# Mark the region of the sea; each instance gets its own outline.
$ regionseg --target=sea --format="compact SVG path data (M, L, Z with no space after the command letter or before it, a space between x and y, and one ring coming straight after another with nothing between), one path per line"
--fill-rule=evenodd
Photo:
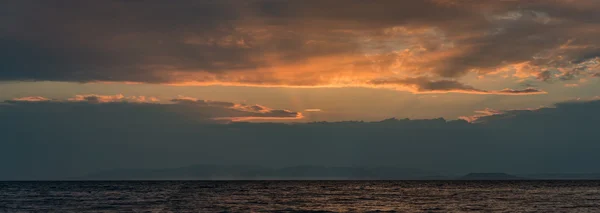
M600 212L600 181L55 181L23 182L0 182L0 212Z

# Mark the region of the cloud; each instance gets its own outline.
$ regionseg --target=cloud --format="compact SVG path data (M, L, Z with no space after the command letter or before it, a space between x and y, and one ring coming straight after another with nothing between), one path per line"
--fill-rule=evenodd
M282 110L268 110L268 115L203 104L177 103L90 102L82 101L53 100L37 102L13 102L0 105L0 179L22 180L61 179L80 176L101 170L125 168L144 168L153 169L178 167L196 164L215 165L255 165L273 167L304 165L327 166L360 166L369 167L392 166L403 168L415 168L453 173L484 172L535 173L599 173L597 163L600 159L596 152L600 147L598 143L597 124L600 120L600 101L574 101L558 103L553 107L519 110L485 110L471 123L461 120L448 121L440 118L419 120L401 119L390 119L374 122L357 121L301 123L248 123L244 122L222 123L208 118L223 117L293 117L294 113Z
M369 83L374 85L391 86L397 86L398 89L411 91L415 93L458 93L481 94L515 95L545 94L547 92L533 88L529 88L521 90L510 89L496 90L491 91L479 89L473 87L453 80L432 80L426 77L417 77L415 78L402 78L378 79L370 81Z
M76 101L95 102L99 103L116 102L137 102L141 103L152 102L158 102L159 100L158 98L149 96L150 97L142 96L129 96L127 97L121 94L113 95L101 95L91 94L88 94L84 95L77 95L74 97L68 99L68 101Z
M228 102L203 100L189 97L180 96L171 100L171 103L158 103L158 99L153 97L139 96L125 96L121 94L113 95L99 95L92 94L88 95L76 95L65 100L55 100L37 96L31 97L16 98L4 102L12 107L26 107L37 108L40 110L56 109L58 110L67 109L75 107L83 113L89 110L94 113L105 108L109 111L113 108L117 108L124 107L122 114L129 110L148 110L148 116L152 116L152 113L181 113L194 116L189 119L205 122L222 121L242 121L265 120L295 120L304 118L301 113L287 110L273 109L264 106L240 104ZM36 103L32 105L29 103Z
M498 91L488 91L492 94L499 94L516 95L520 95L539 94L546 94L546 92L535 88L528 88L520 90L506 88Z
M552 78L551 73L550 71L544 71L537 74L537 79L544 81L547 81L551 79Z
M323 110L319 109L306 109L303 111L310 112L323 112Z
M39 0L27 0L6 4L0 10L0 14L5 14L0 24L1 81L135 82L148 83L201 85L211 84L265 86L371 86L368 82L376 79L427 76L458 79L470 73L485 75L501 72L513 72L514 77L549 81L585 78L597 72L600 40L597 12L599 8L594 0L568 1L449 1L435 0L415 1L379 0L368 8L360 0L336 1L332 0L314 1L293 0L289 1L255 0L251 1L226 0L220 1L200 1L184 0L167 5L158 0L73 3L58 6ZM547 71L558 74L549 76Z
M573 122L576 119L583 119L587 115L591 116L587 121L598 119L598 115L594 107L600 106L600 102L595 98L585 100L578 98L576 100L557 103L552 107L543 107L527 109L503 110L486 109L481 111L476 111L477 114L472 116L465 116L460 118L473 123L480 123L493 124L507 122L512 122L522 124L532 122L543 122L545 116L557 116L552 119L566 119ZM579 112L576 110L582 110Z
M264 106L258 105L237 104L235 103L218 101L200 100L195 98L180 96L170 101L179 104L190 105L196 107L206 107L227 109L236 112L229 115L220 115L212 119L219 120L242 121L263 120L289 120L302 119L303 117L302 113L287 110L273 109Z
M538 108L525 109L503 110L497 110L488 108L479 111L475 111L475 115L467 116L462 116L458 118L471 123L491 123L495 121L506 119L513 119L516 115L521 114L538 111L539 110L546 110L551 108L545 107Z
M210 106L227 108L231 108L235 106L236 106L236 104L229 102L214 101L206 100L200 100L196 98L181 96L178 97L174 99L171 99L171 102L182 104L191 104L199 106Z
M488 108L484 109L486 110L475 111L476 115L468 116L463 116L459 118L466 121L467 121L471 123L477 122L478 119L494 115L503 114L503 111L496 110Z
M46 101L50 101L50 99L44 97L38 96L29 96L31 97L27 97L15 98L9 101L10 102L35 102Z
M568 87L578 87L581 85L577 84L566 84L563 86Z
M278 110L264 109L266 110L262 110L260 114L251 115L247 116L229 117L222 117L216 118L214 119L221 120L229 120L238 122L241 121L265 120L291 120L300 119L304 118L302 114L298 112L295 112L287 110Z

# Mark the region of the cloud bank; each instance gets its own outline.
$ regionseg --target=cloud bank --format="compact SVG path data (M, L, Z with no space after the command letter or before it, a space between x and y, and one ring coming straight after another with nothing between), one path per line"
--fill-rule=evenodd
M433 80L423 77L415 77L417 78L391 79L377 79L369 82L369 84L376 85L390 86L411 91L415 93L451 93L449 92L458 93L483 94L514 95L544 94L547 92L533 88L529 88L520 90L512 89L507 89L492 91L477 89L471 86L452 80Z
M599 149L597 124L600 120L600 101L579 101L559 103L552 107L527 110L484 111L470 123L463 120L447 121L443 119L418 120L390 119L377 122L324 122L287 124L277 123L256 123L236 122L225 124L212 119L222 117L272 117L296 119L300 114L254 106L179 97L170 104L120 101L108 102L53 100L36 101L26 100L13 100L0 105L0 179L56 179L81 176L96 171L124 168L172 168L196 164L221 165L253 165L275 167L306 165L323 166L361 166L365 167L392 166L403 168L414 168L451 173L486 172L533 173L598 173Z
M0 10L0 59L0 81L131 82L194 85L220 84L229 85L315 87L320 86L338 87L347 86L373 87L368 82L384 78L416 78L426 76L437 82L455 81L469 74L506 76L514 80L565 81L589 77L598 73L600 50L600 19L597 15L599 7L595 0L471 1L431 0L418 1L406 0L377 0L366 5L360 0L337 1L333 0L291 0L287 1L257 0L243 1L239 0L205 1L183 0L173 4L166 4L160 0L132 1L114 0L99 2L61 1L55 4L39 0L8 1ZM452 91L479 94L492 93L485 88L459 88ZM508 89L495 94L540 94L535 92L520 92ZM434 87L420 89L430 91Z
M218 101L202 100L194 98L181 96L170 100L170 103L159 103L157 98L153 97L139 96L125 96L121 94L113 95L101 95L90 94L86 95L75 95L74 97L63 100L50 99L38 96L17 98L5 101L1 109L6 113L16 110L15 113L19 114L21 109L39 110L43 113L57 113L53 116L73 116L71 114L79 114L85 117L92 116L101 116L105 109L107 114L114 112L120 115L127 114L129 110L137 114L136 109L142 110L150 120L153 117L163 115L167 112L167 117L172 117L176 119L184 118L178 116L185 116L185 119L203 123L220 123L230 121L275 120L294 120L303 118L302 113L278 109L272 109L265 106L257 105L251 105ZM128 117L119 118L114 115L106 115L118 120L125 119Z

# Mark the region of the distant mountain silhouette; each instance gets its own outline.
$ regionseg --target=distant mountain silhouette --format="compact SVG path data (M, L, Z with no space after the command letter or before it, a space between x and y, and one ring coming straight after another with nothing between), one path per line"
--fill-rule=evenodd
M470 173L458 179L463 180L521 180L526 178L519 177L515 176L504 173Z
M219 165L193 165L187 167L156 169L119 169L109 170L93 173L82 177L72 178L78 180L600 180L600 173L580 174L559 173L537 174L522 174L514 175L503 173L472 173L462 176L458 176L439 173L417 169L412 169L393 167L346 167L340 166L336 167L318 166L298 166L278 168L274 168L246 165L221 166Z
M330 179L341 180L431 180L448 179L450 178L437 173L415 169L408 169L392 167L336 167L314 166L299 166L279 168L270 168L254 166L226 166L204 165L195 165L186 167L166 169L120 169L104 171L87 175L76 179L95 180L264 180L262 179L271 180L326 180Z

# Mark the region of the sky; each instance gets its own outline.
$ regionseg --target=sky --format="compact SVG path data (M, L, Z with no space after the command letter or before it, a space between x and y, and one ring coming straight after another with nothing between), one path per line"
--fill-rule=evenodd
M85 2L24 0L6 2L0 12L0 36L2 68L0 75L0 99L5 100L39 95L51 99L67 99L76 95L114 95L155 97L163 103L180 96L192 97L205 100L236 102L302 112L304 116L300 121L378 120L390 117L428 118L439 117L454 119L485 108L503 109L534 108L576 98L591 98L597 96L600 50L598 5L596 0L469 1L437 0L415 1L377 0L368 3L361 0L336 1L212 0L197 1L185 0L173 4L158 0Z
M466 120L471 125L485 125L500 115L513 115L507 112L536 112L570 103L594 106L600 94L600 2L596 0L343 0L183 0L172 2L158 0L56 1L34 0L2 0L0 11L0 116L5 117L3 125L24 124L18 131L13 128L3 130L15 142L35 139L19 139L15 132L38 134L32 122L49 124L52 128L74 128L74 124L89 124L88 129L77 129L82 134L89 131L99 135L95 123L118 126L122 119L109 120L117 116L157 124L165 122L185 126L196 124L233 125L237 122L301 124L305 123L355 121L375 122L390 118L418 120L443 118L446 122ZM156 127L143 126L130 131L144 134ZM52 127L57 120L74 122L68 125ZM589 115L595 113L593 107L583 107ZM89 116L90 120L76 119L74 115ZM170 134L174 129L167 129L155 133ZM65 139L57 136L56 141Z

